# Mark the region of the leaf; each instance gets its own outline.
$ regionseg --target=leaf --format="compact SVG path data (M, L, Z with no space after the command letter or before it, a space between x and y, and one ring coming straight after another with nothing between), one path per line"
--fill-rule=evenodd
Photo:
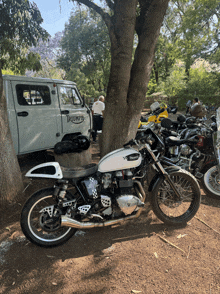
M180 234L176 237L179 239L184 237L188 234L182 234L184 235Z
M132 293L141 293L143 291L133 290L132 289Z
M155 251L154 254L157 259L158 257L158 255Z
M55 282L51 282L53 283L51 284L56 286L58 284Z

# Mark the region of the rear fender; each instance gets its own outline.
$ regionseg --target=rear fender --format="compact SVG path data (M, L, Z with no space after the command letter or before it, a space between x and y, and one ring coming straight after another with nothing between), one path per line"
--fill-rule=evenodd
M155 186L157 185L158 181L164 177L163 174L159 174L157 173L153 178L149 186L148 190L149 192L153 191ZM175 166L172 166L165 168L165 171L169 174L176 171L180 170L181 168L177 166L173 167Z
M63 174L60 166L58 162L48 162L36 166L28 171L25 176L27 177L48 178L57 179L61 179L63 178Z

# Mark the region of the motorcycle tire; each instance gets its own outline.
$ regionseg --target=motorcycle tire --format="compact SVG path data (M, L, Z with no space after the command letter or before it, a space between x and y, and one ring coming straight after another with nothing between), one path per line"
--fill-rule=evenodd
M171 225L185 225L188 221L194 217L200 206L201 198L200 188L197 181L194 176L187 171L180 169L182 170L171 172L169 175L175 186L181 196L181 199L177 199L177 197L173 190L169 184L164 178L160 178L153 190L151 194L150 200L152 209L156 216L162 221L166 224Z
M27 201L22 209L20 222L21 228L24 234L28 240L35 244L39 246L46 247L54 247L62 244L69 240L73 236L77 230L73 228L60 226L60 217L55 218L49 215L50 213L50 209L42 210L46 207L52 206L57 204L53 197L54 188L45 188L34 193ZM68 190L65 197L69 200L73 199L72 195Z
M207 196L213 198L220 199L220 175L217 166L213 166L207 170L202 179L202 184L203 188L205 191Z

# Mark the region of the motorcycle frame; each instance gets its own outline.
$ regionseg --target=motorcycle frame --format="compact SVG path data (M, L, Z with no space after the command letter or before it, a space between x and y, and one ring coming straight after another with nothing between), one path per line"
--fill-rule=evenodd
M154 163L158 168L164 177L167 182L169 183L175 194L177 198L177 199L181 199L181 195L180 194L176 188L170 177L170 176L166 170L164 169L162 165L158 159L155 155L149 144L146 144L146 148L148 152L149 152L152 157L154 161ZM158 156L159 158L159 153Z

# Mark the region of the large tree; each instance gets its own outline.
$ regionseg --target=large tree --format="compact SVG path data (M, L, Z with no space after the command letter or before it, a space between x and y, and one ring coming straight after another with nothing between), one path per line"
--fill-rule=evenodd
M48 34L40 25L43 21L40 13L36 5L31 3L27 0L1 0L0 3L0 131L0 159L1 163L0 168L0 206L1 206L11 201L21 192L23 187L21 174L10 133L7 112L6 98L5 97L3 88L2 69L11 69L17 73L23 74L26 68L35 70L40 68L39 56L30 51L29 55L27 49L30 46L35 46L40 38L44 39L48 38Z
M169 0L103 0L104 6L98 6L93 0L71 0L74 2L88 6L101 15L108 29L111 45L111 67L106 99L106 108L104 117L101 156L116 148L120 147L127 141L135 136L146 93L154 58L154 53L161 26L166 12ZM135 31L138 36L138 42L134 57L132 59Z

